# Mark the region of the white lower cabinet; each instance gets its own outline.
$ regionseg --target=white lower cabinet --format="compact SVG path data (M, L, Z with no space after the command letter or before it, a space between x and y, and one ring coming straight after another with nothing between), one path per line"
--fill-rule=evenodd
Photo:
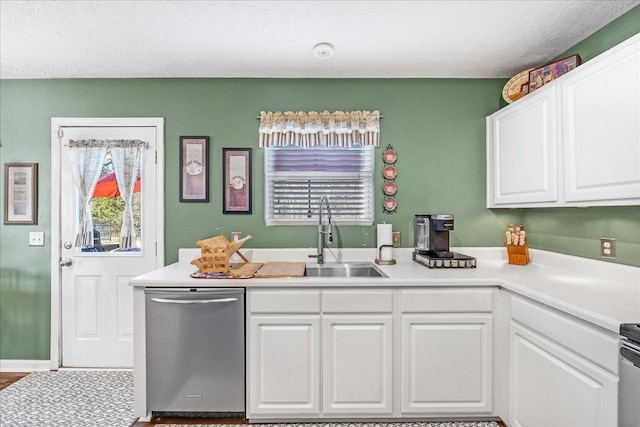
M540 303L502 289L453 286L394 289L369 288L347 289L263 289L247 291L248 332L247 337L247 418L256 420L279 419L380 419L432 417L501 416L512 427L616 427L617 421L619 335Z
M321 343L320 298L320 290L276 290L254 291L248 290L247 295L248 326L247 353L247 384L248 393L247 418L306 417L319 417L321 413L320 398Z
M434 289L430 290L406 290L401 293L401 330L401 411L403 415L477 413L492 413L492 372L493 322L492 318L493 294L492 290L450 289Z
M454 314L444 315L402 315L402 413L408 415L432 413L450 413L491 412L492 320L490 315Z
M323 317L323 413L330 415L366 415L371 414L392 416L393 407L393 384L392 380L393 360L392 315L328 315Z
M617 362L615 356L617 352L617 339L538 305L515 297L512 306L513 319L510 324L509 427L615 427L617 423ZM579 346L586 351L577 353Z
M249 329L248 334L248 418L300 418L393 416L393 290L307 290L303 291L257 290L248 292Z
M492 290L454 289L401 290L359 289L291 290L248 290L248 419L365 418L379 419L421 416L453 416L463 414L490 415L492 404Z
M254 316L250 317L249 370L249 414L278 415L291 415L320 416L320 316L301 316Z

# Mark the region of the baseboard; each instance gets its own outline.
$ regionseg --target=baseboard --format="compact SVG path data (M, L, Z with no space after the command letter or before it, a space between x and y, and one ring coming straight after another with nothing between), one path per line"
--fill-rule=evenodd
M4 359L0 359L0 372L25 372L42 371L46 371L50 370L51 366L51 362L48 360L22 360Z

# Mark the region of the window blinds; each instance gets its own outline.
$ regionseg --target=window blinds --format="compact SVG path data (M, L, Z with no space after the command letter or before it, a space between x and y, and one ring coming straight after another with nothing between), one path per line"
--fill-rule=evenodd
M333 223L349 225L372 225L374 220L373 201L374 146L334 147L324 147L304 148L290 146L265 148L265 225L302 224L317 224L319 203L322 196L327 196L330 202Z

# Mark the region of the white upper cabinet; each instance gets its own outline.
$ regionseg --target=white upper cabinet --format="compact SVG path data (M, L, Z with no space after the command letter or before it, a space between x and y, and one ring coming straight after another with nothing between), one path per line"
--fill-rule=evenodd
M541 89L528 97L527 102L518 103L491 116L487 119L488 142L487 147L488 157L487 173L490 178L488 181L489 207L510 204L535 203L554 203L558 201L558 174L557 101L558 97L556 86L549 86Z
M640 205L640 35L636 35L522 99L487 117L487 207L595 206L600 205Z
M567 74L561 85L564 153L565 159L565 198L567 202L598 201L617 201L612 204L630 204L640 199L640 37L635 37L631 42L604 54Z

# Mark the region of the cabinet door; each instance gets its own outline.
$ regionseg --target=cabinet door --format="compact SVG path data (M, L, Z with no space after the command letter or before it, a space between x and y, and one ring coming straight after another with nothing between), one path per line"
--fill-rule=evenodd
M319 398L320 388L320 316L250 316L249 345L248 351L249 359L249 418L259 415L300 416L319 416L320 412Z
M558 171L557 86L544 87L487 118L487 207L525 206L550 205L558 201Z
M562 95L563 137L565 161L565 184L566 200L570 202L618 200L617 204L640 204L640 36L636 36L567 74L562 81Z
M392 412L393 381L392 376L392 315L343 315L328 315L323 317L323 413L329 415L340 414L354 416L361 416L386 414L390 416Z
M550 341L511 321L510 344L510 382L509 425L515 427L543 427L552 426L575 427L615 427L617 423L617 378L587 362Z
M481 413L490 412L492 408L492 321L491 315L458 314L430 315L426 314L402 315L402 346L401 407L402 413L406 415L447 412L451 413L470 412Z

